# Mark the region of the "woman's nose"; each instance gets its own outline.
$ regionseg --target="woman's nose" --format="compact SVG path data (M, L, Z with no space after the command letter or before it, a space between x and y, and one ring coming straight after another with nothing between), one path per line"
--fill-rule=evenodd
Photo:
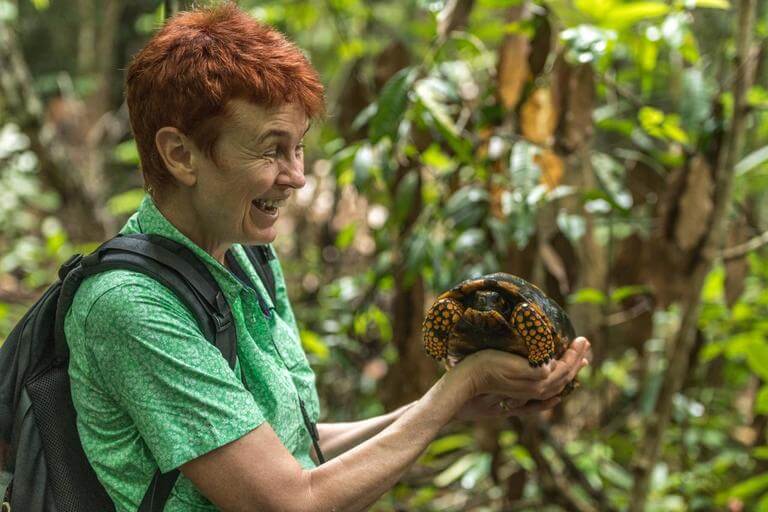
M283 178L280 184L289 186L297 189L301 188L305 185L306 181L304 174L303 158L292 158L290 161L286 162L281 170L280 176Z

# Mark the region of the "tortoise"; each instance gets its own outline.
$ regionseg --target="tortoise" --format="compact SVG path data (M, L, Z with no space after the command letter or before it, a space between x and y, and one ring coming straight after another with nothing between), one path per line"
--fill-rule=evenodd
M510 352L527 358L531 366L537 367L547 363L551 358L560 358L575 337L574 329L568 316L558 304L547 296L536 286L519 277L505 273L495 273L476 278L466 280L438 296L426 315L423 325L423 338L426 351L431 357L444 361L449 368L471 353L482 349L491 348Z

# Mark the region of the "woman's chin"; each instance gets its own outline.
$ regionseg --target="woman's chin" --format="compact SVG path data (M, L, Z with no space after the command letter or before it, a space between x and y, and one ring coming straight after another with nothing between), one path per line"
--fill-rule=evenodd
M262 245L272 243L277 235L277 231L274 226L263 228L252 228L246 234L246 243L250 245Z

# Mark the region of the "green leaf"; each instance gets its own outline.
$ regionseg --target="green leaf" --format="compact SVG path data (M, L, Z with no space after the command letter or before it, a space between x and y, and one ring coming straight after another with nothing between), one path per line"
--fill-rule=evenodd
M646 285L631 285L620 287L613 291L610 298L611 302L618 303L628 298L636 295L640 295L648 293L651 289Z
M483 453L470 453L463 456L441 473L435 477L434 484L439 487L445 487L449 485L460 478L476 464L482 460Z
M568 302L575 304L584 303L597 304L601 305L606 303L607 298L603 292L594 288L582 288L577 291L568 297Z
M408 105L409 91L417 75L415 68L404 68L394 75L385 85L378 100L376 113L371 119L370 123L369 134L372 143L376 143L382 138L386 136L394 139L401 121Z
M405 219L413 206L416 198L419 186L419 181L418 170L414 170L403 176L397 188L392 212L394 221L401 222Z
M754 407L754 412L760 414L768 414L768 385L763 385L756 397Z
M113 151L113 157L116 162L128 165L138 165L139 161L139 154L134 140L129 140L116 145Z
M752 455L755 458L763 460L768 460L768 445L765 445L754 448Z
M32 0L32 3L36 10L40 11L48 9L49 5L49 0Z
M342 250L348 248L353 241L357 230L357 222L352 222L343 227L338 234L335 241L335 246Z
M764 491L768 490L768 473L763 473L738 484L718 495L718 502L725 503L728 499L733 497L743 499L748 498Z
M474 441L473 437L467 434L453 434L438 439L431 443L428 450L428 454L435 456L439 455L459 449L471 446Z
M300 331L300 336L303 348L308 352L313 354L321 360L326 360L329 355L329 350L327 346L319 335L313 331L304 329Z
M427 125L431 126L443 137L459 158L465 161L470 161L471 146L468 141L461 137L458 129L448 113L445 105L441 101L444 87L442 81L432 78L421 80L415 84L414 90L424 111L422 117Z
M760 341L756 341L747 346L747 361L750 367L759 377L765 381L768 381L768 344Z
M368 144L362 144L355 154L352 166L354 171L354 182L357 189L362 190L367 184L372 173L372 170L377 166L376 155L373 148Z
M726 0L684 0L684 4L686 8L690 9L697 8L703 8L724 9L726 10L731 9L731 4Z
M137 210L145 194L144 190L139 188L135 188L114 196L107 201L107 210L113 215L118 216L132 213Z
M665 3L657 2L630 2L610 9L603 17L603 22L609 26L626 27L642 20L655 18L667 15L671 10L671 6Z
M487 214L489 197L487 191L481 187L471 186L468 185L459 189L445 202L444 213L448 218L452 219L457 227L462 228L476 227Z
M459 235L455 241L454 248L457 252L478 250L485 242L485 232L479 228L470 228Z
M768 145L754 151L749 154L742 159L735 165L734 170L736 175L739 176L749 172L759 167L768 162Z

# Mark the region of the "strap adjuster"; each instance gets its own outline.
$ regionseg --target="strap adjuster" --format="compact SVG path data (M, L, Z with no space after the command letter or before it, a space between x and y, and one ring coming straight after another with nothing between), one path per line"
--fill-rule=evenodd
M220 290L216 296L216 303L217 311L212 314L216 329L216 332L219 333L230 327L232 320L232 316L230 308L222 292Z

